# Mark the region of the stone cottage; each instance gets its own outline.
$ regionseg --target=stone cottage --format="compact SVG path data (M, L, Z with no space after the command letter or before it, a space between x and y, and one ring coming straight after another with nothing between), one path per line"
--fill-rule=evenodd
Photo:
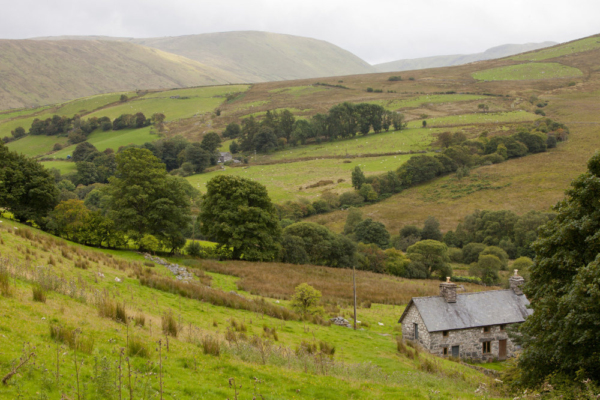
M233 160L232 154L229 152L220 152L219 154L218 163L224 163Z
M515 346L507 335L506 326L523 322L533 311L527 308L529 302L521 289L524 279L516 273L509 280L511 289L457 294L457 285L448 280L440 285L440 296L412 298L399 320L402 325L402 334L405 339L419 342L429 352L443 357L448 356L485 361L496 359L502 360L514 355Z

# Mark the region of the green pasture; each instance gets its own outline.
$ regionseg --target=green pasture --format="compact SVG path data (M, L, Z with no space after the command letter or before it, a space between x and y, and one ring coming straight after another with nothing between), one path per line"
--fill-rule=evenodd
M10 150L23 154L30 157L36 157L47 153L53 150L54 144L59 143L62 145L66 145L68 141L67 137L39 135L34 136L32 135L28 135L18 140L8 143L7 146Z
M72 117L77 114L86 114L112 103L118 102L123 93L131 99L136 96L136 92L119 92L115 93L103 94L79 99L65 103L53 113L62 116Z
M63 175L74 173L77 171L76 167L76 163L71 161L45 161L40 163L46 168L50 169L54 168L59 170L62 176Z
M44 110L50 108L50 106L42 106L44 107L30 108L26 108L20 109L13 111L8 111L0 113L0 121L1 121L17 117L24 116L36 113Z
M281 112L287 110L294 114L303 112L307 112L311 110L312 109L300 109L291 107L286 107L282 108L277 108L269 111L274 112L272 111ZM258 117L266 115L267 111L261 111L253 113L247 114L246 114L240 117L240 119L251 117Z
M138 129L126 129L115 131L107 131L105 132L98 129L91 133L87 141L95 146L100 152L110 148L116 151L122 146L126 146L132 144L137 145L141 145L147 142L152 142L158 139L156 135L150 133L152 126ZM72 153L76 146L72 145L50 155L55 158L63 159L72 154Z
M206 98L218 96L223 96L232 93L246 92L252 85L222 85L220 86L212 86L176 89L156 92L145 95L144 98L168 98L172 96L177 96L195 98Z
M445 94L441 95L428 95L415 97L407 99L389 100L381 100L369 101L369 103L382 105L387 110L393 111L405 108L413 108L428 104L435 104L468 101L478 100L486 98L486 96L463 94Z
M323 91L328 90L326 87L309 85L305 85L303 86L295 86L289 87L270 90L269 93L278 94L283 94L290 95L296 97L304 96L309 95Z
M539 61L563 56L571 54L583 52L600 48L600 37L595 36L579 40L571 43L567 43L549 48L540 50L530 53L515 56L510 59L517 61Z
M325 190L333 190L339 193L351 190L351 171L358 165L368 175L378 174L393 171L413 155L399 155L395 156L372 157L351 159L349 163L345 163L343 159L318 159L307 161L268 165L259 165L231 168L227 167L223 170L194 175L186 178L194 187L204 193L206 192L206 183L215 176L225 174L248 178L265 185L273 202L280 203L302 197L314 200ZM313 184L322 180L332 180L333 184L316 188L306 189L307 185ZM345 181L338 183L339 178Z
M399 131L381 132L383 133L364 135L349 139L344 139L318 144L291 147L264 157L266 159L273 160L292 159L296 158L328 156L371 154L397 152L404 152L426 150L434 139L435 130L426 130L413 128Z
M43 112L42 114L34 116L28 117L24 114L24 118L17 118L8 120L0 121L0 138L6 136L11 136L11 131L15 130L18 127L23 127L27 133L28 132L34 119L38 118L39 119L44 120L52 117L55 113L47 112Z
M490 81L523 80L549 79L556 78L577 77L583 75L582 71L576 68L556 63L526 63L521 64L495 68L479 71L472 74L473 78L479 80Z
M481 113L457 115L444 117L430 118L425 119L427 122L427 128L446 125L462 125L500 123L531 122L539 118L538 115L521 110L520 111L492 113ZM422 120L413 120L408 123L408 128L417 128L422 126Z
M414 361L397 353L395 338L399 333L397 320L405 307L375 304L367 308L359 308L357 315L365 327L357 331L337 326L325 326L299 321L284 321L247 311L217 306L142 286L128 271L92 261L92 268L84 270L74 268L73 261L64 258L49 271L83 288L80 293L106 293L115 301L123 303L131 316L145 315L145 326L124 325L100 316L93 302L84 302L48 290L45 303L31 301L32 284L19 280L10 280L13 296L3 298L5 308L0 323L0 365L9 366L22 355L23 348L35 347L35 365L25 367L0 391L0 399L31 398L57 399L65 392L76 398L77 375L81 391L85 390L86 398L107 398L94 395L99 383L91 378L103 368L102 360L108 360L108 370L117 371L120 348L127 348L127 341L135 337L148 347L149 358L132 355L121 366L123 393L128 396L128 372L130 367L137 372L132 377L134 395L141 396L147 386L157 399L161 372L164 398L176 399L270 398L275 399L388 399L476 399L482 397L474 391L485 378L481 373L455 363L423 354ZM284 346L293 352L302 341L318 343L323 341L335 347L335 361L348 367L324 374L307 373L300 364L294 368L286 358L263 361L258 353L235 351L243 342L225 347L224 335L232 320L245 324L247 337L262 336L264 326L277 329L278 340L272 346ZM66 246L42 248L32 241L2 231L1 254L11 260L25 261L25 257L34 258L37 265L46 265L50 256L59 260ZM50 323L79 329L83 338L94 338L94 347L90 354L75 352L65 345L58 347L60 382L55 381L57 346L48 335ZM243 296L255 297L237 289L237 277L207 272L215 289L235 290ZM131 262L144 262L144 258L136 252L94 249L79 245L72 245L79 250L109 254L116 259ZM161 315L171 311L179 324L179 337L166 338L161 331ZM207 335L220 338L222 353L218 357L202 353L201 339ZM437 363L438 372L425 372L418 367L424 357ZM165 267L156 264L153 269L158 275L173 276ZM5 227L23 229L24 225L4 220ZM239 387L236 395L229 382L232 377ZM342 308L339 313L349 319L350 310ZM106 387L115 388L118 382L110 379ZM158 341L162 343L162 356L159 360ZM289 301L280 300L279 304L289 308ZM263 298L268 302L276 303L274 299ZM179 264L185 260L172 259ZM76 372L74 358L78 359Z

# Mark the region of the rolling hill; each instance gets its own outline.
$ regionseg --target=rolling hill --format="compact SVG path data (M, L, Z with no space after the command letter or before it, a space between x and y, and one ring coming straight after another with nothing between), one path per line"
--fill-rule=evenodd
M339 47L325 41L297 36L256 31L242 31L155 38L132 38L97 36L65 36L39 38L45 40L94 40L127 42L158 49L188 58L227 72L235 76L237 82L259 82L346 75L377 72L372 66L353 54Z
M138 89L167 88L222 84L236 81L237 77L232 74L177 55L167 53L163 51L125 42L63 40L59 41L24 40L0 40L0 108L14 108L55 103L96 94L119 91L130 91Z
M498 46L488 49L482 53L436 56L412 59L406 59L383 63L374 65L377 71L384 72L405 71L432 68L461 65L473 62L487 60L497 59L544 48L556 45L557 43L548 41L540 43L512 44L507 44Z

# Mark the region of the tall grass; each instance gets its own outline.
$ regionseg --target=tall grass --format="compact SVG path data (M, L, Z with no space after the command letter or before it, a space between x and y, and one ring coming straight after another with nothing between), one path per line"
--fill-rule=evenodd
M130 336L128 340L127 346L127 352L128 356L132 356L146 358L150 358L150 351L146 343L142 339L137 336Z
M36 284L32 286L33 301L39 302L46 303L46 293L44 289L38 284Z
M274 305L263 300L251 300L237 294L229 293L202 285L195 282L186 282L178 281L174 279L156 275L147 275L143 276L139 276L139 280L142 285L152 288L175 294L188 298L207 302L214 305L237 309L242 309L266 315L283 320L294 320L299 318L296 313L281 306Z
M164 334L168 336L177 337L178 335L178 328L177 323L173 315L172 311L169 311L163 314L162 319L162 329Z
M95 345L95 341L93 337L89 336L83 336L80 331L60 325L49 325L50 336L53 340L64 343L69 346L69 348L88 354L92 353Z

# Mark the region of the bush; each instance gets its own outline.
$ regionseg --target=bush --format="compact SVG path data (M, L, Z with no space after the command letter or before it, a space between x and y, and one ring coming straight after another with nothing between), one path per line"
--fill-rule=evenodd
M544 111L543 110L538 108L538 109L535 110L535 114L539 115L544 116L546 115Z
M470 264L478 261L479 255L487 246L481 243L470 243L463 247L463 262L466 264Z
M461 249L457 248L451 247L448 254L451 261L455 263L463 263L463 252Z
M493 285L498 283L500 279L498 273L502 266L502 262L497 256L490 254L486 255L480 254L478 262L471 264L469 271L470 274L481 278L482 282L488 285Z
M196 257L200 256L201 250L201 246L198 242L194 241L191 241L185 248L185 252L189 255L195 257Z
M397 250L392 248L393 249L388 249L384 252L386 256L385 263L385 272L391 275L398 276L405 276L406 267L410 264L410 260L401 252Z
M388 78L388 81L402 81L402 77L400 76L392 76Z
M354 191L349 191L351 192L346 192L341 194L339 197L339 201L342 207L346 208L355 206L359 206L363 204L364 202L364 198L358 192Z
M497 257L500 261L502 263L500 269L502 270L506 270L508 265L508 255L502 248L495 246L488 246L480 253L479 257L483 256L484 255L493 255Z
M381 248L386 249L389 245L390 235L384 225L369 218L362 221L357 224L354 229L355 238L357 242L361 242L367 244L375 244Z
M53 147L53 151L59 151L63 149L63 145L59 143L55 143Z

